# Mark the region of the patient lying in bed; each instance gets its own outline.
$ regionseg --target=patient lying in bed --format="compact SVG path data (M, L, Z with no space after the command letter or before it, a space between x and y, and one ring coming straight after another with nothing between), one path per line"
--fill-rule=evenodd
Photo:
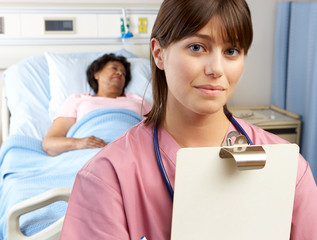
M7 240L7 224L6 220L10 209L16 204L55 188L71 188L78 170L90 159L99 152L100 148L89 148L67 151L56 156L51 156L43 151L42 142L52 124L53 119L57 120L58 112L67 98L74 94L73 98L79 98L78 104L83 106L89 103L95 107L87 110L75 110L75 122L68 131L66 137L79 139L92 136L102 139L107 143L114 141L120 135L142 120L142 116L146 113L148 104L152 99L150 60L138 57L122 48L112 53L126 57L131 65L131 81L124 89L125 95L114 98L102 98L110 101L108 106L97 106L98 98L88 82L85 72L92 62L106 53L104 52L93 52L58 54L48 52L43 55L30 57L9 67L3 76L6 91L6 95L10 116L9 136L3 143L0 149L0 239ZM21 216L19 221L21 232L27 236L31 236L43 230L65 215L67 207L67 202L59 201ZM120 105L121 98L126 105ZM94 101L86 101L85 98L89 98ZM65 112L70 113L70 107ZM130 108L131 104L136 108Z
M111 54L106 54L93 62L87 69L87 76L90 87L94 90L95 95L91 95L87 93L72 95L63 104L46 136L43 140L42 146L44 151L50 155L54 156L70 150L90 148L99 148L103 147L107 144L104 139L93 136L89 136L81 138L67 137L67 133L74 124L89 112L97 109L118 108L130 110L141 116L141 117L149 111L151 106L149 102L134 94L128 94L124 95L124 90L131 79L130 64L124 57Z

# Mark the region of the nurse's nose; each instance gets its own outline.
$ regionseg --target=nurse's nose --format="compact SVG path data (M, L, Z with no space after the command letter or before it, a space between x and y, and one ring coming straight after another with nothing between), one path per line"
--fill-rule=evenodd
M207 61L205 67L205 74L213 78L217 78L221 77L224 73L223 74L222 55L221 51L214 51L216 52L212 52L207 58Z

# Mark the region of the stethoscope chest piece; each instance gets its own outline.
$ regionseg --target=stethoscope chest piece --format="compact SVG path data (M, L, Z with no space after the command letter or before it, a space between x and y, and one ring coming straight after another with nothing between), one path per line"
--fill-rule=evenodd
M245 136L240 134L236 131L230 131L227 136L225 141L223 142L222 146L232 146L236 144L237 145L248 145L248 144L247 140Z

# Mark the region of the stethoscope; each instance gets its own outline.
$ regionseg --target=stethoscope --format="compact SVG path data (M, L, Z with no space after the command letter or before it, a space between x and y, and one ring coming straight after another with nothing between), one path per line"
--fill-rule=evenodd
M173 202L174 191L170 182L163 163L162 160L159 148L158 137L157 129L157 125L156 123L153 129L153 137L154 149L158 166L160 170L162 177L164 181L169 194ZM252 141L251 140L248 135L242 127L231 114L229 114L224 108L224 112L225 112L227 117L229 120L240 134L244 135L249 145L253 145Z

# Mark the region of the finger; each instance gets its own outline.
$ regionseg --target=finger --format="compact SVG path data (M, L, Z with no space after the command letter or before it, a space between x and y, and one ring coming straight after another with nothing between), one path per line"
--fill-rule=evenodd
M91 141L100 142L105 142L103 139L92 136L90 138Z
M103 147L107 144L102 140L103 141L93 141L88 143L88 147L92 148L96 148Z
M96 139L90 143L93 143L91 144L100 145L104 145L107 143L101 139Z

